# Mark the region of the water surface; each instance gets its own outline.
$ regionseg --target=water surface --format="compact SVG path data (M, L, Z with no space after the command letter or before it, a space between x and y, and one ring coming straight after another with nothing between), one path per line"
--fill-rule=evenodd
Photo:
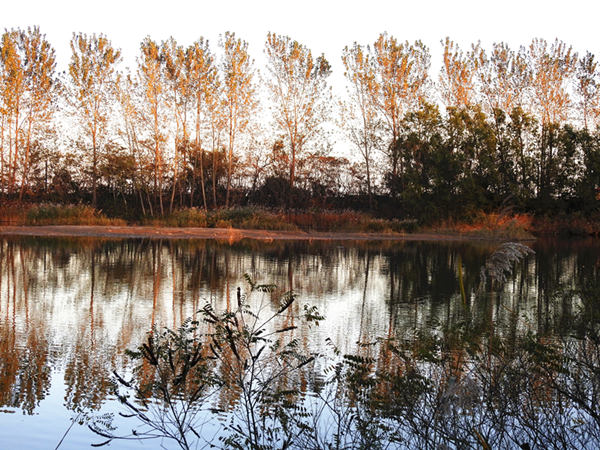
M289 289L299 294L298 308L305 303L316 306L326 318L317 329L297 330L306 349L319 351L328 337L345 352L356 352L357 342L422 330L436 332L470 317L474 329L495 329L498 334L509 336L530 332L547 335L576 333L574 317L587 306L581 293L599 283L600 247L597 241L539 242L532 245L537 253L516 266L507 283L499 290L480 290L479 269L498 244L490 243L402 242L275 242L241 241L233 244L199 240L186 241L23 238L1 238L0 243L0 448L55 448L74 417L82 421L89 415L116 409L111 389L111 372L128 370L124 350L138 347L152 326L177 327L185 318L193 316L207 302L219 311L233 307L238 286L247 291L244 273L259 281L278 285L271 301ZM69 432L60 448L81 448L99 440L84 426L75 425ZM161 443L120 442L118 448L156 448ZM460 292L461 275L466 295L464 300Z

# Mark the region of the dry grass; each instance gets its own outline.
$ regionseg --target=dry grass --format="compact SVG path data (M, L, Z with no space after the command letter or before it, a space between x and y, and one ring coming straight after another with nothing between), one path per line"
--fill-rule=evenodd
M121 226L126 225L126 221L122 219L109 218L105 216L99 211L87 205L60 205L48 203L44 203L31 206L24 211L22 224L29 225L104 225Z
M145 225L162 226L192 227L227 228L288 231L361 232L384 233L394 233L412 231L416 228L416 221L408 221L390 220L374 218L366 214L353 211L306 211L286 213L282 211L270 210L254 207L238 207L240 208L219 209L206 212L195 208L178 210L167 217L160 219L152 219L143 221Z
M486 239L501 239L524 240L533 239L533 216L526 214L519 214L509 215L494 213L488 213L480 212L471 222L467 222L446 221L432 227L432 231L439 233L456 233L467 236L474 237L480 237Z
M0 207L0 225L21 225L25 224L25 219L27 208L20 204L16 202L3 202Z
M369 232L376 233L390 233L411 232L416 229L416 221L405 220L405 221L375 218L367 214L354 211L345 210L345 211L302 212L295 212L288 215L288 221L304 230L311 231Z
M534 220L533 224L536 234L546 236L556 236L560 235L567 236L600 236L600 216L588 218L582 216L578 214L572 214L552 218L546 217L539 217Z

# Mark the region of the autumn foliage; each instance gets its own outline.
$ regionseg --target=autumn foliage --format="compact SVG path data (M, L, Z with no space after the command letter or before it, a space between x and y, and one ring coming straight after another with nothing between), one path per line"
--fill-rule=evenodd
M203 39L183 45L172 38L160 43L146 37L141 44L136 67L123 70L120 50L104 35L74 34L70 44L72 56L67 72L57 71L54 49L39 28L7 30L0 39L0 196L3 205L15 201L90 204L108 215L137 221L169 216L192 207L207 212L223 207L255 206L283 210L363 210L387 219L431 221L475 219L478 214L494 214L509 204L514 212L546 216L578 213L587 220L598 216L600 201L600 71L593 54L578 55L566 42L537 39L515 50L502 41L485 50L478 42L466 51L448 37L441 41L442 59L439 75L430 73L431 51L421 42L403 42L384 32L370 45L355 43L341 50L346 86L345 94L335 99L330 84L331 65L325 55L314 56L309 48L290 37L269 33L265 42L266 68L256 67L247 43L233 33L224 33L216 49Z

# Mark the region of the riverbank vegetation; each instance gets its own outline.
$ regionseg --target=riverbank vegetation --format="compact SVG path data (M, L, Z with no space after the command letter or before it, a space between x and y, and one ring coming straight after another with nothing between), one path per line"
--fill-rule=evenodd
M600 228L600 70L593 54L580 53L562 41L549 42L537 39L517 49L500 42L487 49L477 43L465 51L449 38L442 41L443 58L439 74L430 73L430 50L420 42L403 42L383 33L370 45L355 43L341 50L346 86L345 93L334 97L330 84L331 66L325 55L315 56L306 46L286 36L270 33L265 40L266 67L256 67L247 43L233 33L224 33L217 47L202 38L193 43L157 42L148 37L141 43L136 68L123 69L121 51L104 35L73 34L70 62L65 73L56 68L55 50L39 28L5 30L0 43L0 204L3 223L22 214L23 203L36 205L26 223L50 223L44 203L91 206L68 219L57 213L56 223L75 223L77 214L83 218L77 223L98 223L116 218L132 223L291 229L405 230L413 222L426 227L488 230L498 216L497 224L533 231L597 234Z

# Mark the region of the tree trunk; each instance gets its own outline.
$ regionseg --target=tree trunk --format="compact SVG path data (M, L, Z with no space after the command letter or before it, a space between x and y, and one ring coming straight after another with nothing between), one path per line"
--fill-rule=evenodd
M92 173L92 205L95 210L97 203L96 191L97 179L97 159L96 136L96 125L94 120L94 129L92 135L93 153L93 157L92 166L93 164Z
M198 150L200 150L200 177L203 206L206 213L207 211L207 203L205 187L204 176L204 150L201 146L200 135L200 101L198 97L197 103L196 135L196 147L195 152L197 157ZM194 165L194 176L195 172L196 165Z
M226 194L225 207L228 208L229 206L230 191L231 183L232 166L233 144L233 133L230 128L229 138L228 161L227 181Z
M291 142L291 153L290 170L289 187L289 191L287 201L286 209L289 211L293 203L293 190L295 178L296 153L296 146L295 142Z

